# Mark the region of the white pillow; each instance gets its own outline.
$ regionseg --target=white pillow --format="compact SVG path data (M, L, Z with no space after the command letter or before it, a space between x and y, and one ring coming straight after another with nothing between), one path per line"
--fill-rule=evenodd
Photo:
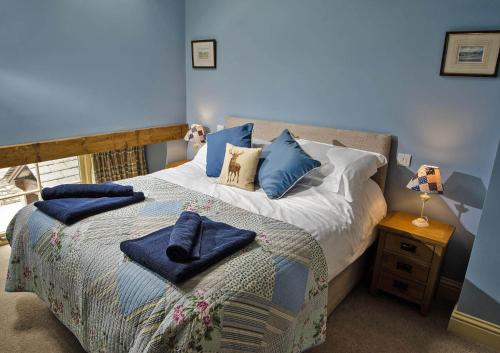
M323 163L324 162L328 162L327 154L330 149L335 146L325 143L313 141L302 139L296 139L296 140L306 153L310 155L314 159L318 160Z
M252 137L252 148L262 148L266 147L266 146L271 144L271 141L269 141L262 139Z
M207 156L207 143L204 143L201 148L200 148L196 154L193 159L193 163L194 162L200 166L205 170L206 170Z
M379 168L387 164L386 157L378 153L371 152L345 147L336 146L308 140L299 139L298 141L301 146L311 157L320 161L322 165L318 172L324 176L323 183L327 185L331 190L344 196L348 202L352 202L355 194L369 178L375 174Z

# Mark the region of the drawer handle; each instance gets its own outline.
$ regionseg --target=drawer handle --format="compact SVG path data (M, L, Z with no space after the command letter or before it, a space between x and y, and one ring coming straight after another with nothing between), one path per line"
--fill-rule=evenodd
M401 242L400 244L400 248L401 250L413 253L417 252L416 251L416 245L410 244L409 243Z
M406 292L408 289L408 284L400 281L398 280L394 280L393 283L393 287L403 292Z
M412 273L412 270L413 266L409 264L401 262L397 262L396 266L398 270L409 273Z

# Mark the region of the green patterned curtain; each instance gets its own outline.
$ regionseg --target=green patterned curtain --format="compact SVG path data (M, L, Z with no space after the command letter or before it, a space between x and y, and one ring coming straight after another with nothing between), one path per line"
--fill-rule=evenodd
M95 153L92 155L95 178L96 183L100 183L108 181L113 181L147 174L147 166L145 156L145 150L144 146L138 146L125 149Z

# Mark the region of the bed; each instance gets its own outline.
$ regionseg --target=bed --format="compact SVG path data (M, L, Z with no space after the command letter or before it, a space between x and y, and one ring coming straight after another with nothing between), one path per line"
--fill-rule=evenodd
M120 182L132 185L146 194L146 202L91 217L67 227L45 215L30 205L21 210L10 224L7 233L12 250L5 290L34 292L47 303L52 312L72 331L88 352L301 352L324 341L327 316L358 281L364 270L364 254L374 239L374 226L385 213L386 207L382 192L387 171L383 167L366 186L366 198L349 206L340 200L326 200L319 209L312 206L320 195L315 187L305 185L291 197L280 200L280 207L257 192L250 195L217 184L203 176L203 162L196 159L180 167ZM255 243L181 285L174 285L122 255L118 246L120 241L145 235L167 225L173 224L182 210L193 210L238 227L255 230L258 236ZM385 135L229 117L224 121L227 128L249 121L254 123L254 137L271 140L285 127L303 138L378 152L388 157L391 137Z
M337 129L333 128L271 121L230 116L225 118L225 127L231 127L240 125L246 122L254 122L254 129L253 136L263 140L271 140L286 127L297 137L342 146L379 153L383 155L389 160L392 139L391 135L371 132ZM369 259L369 254L366 250L375 241L376 231L375 222L372 227L368 226L366 230L357 235L366 242L359 242L357 250L352 252L351 256L344 258L344 263L330 270L329 274L327 311L329 316L366 273L367 263ZM388 170L388 165L379 169L372 179L378 186L384 194ZM384 215L387 209L387 205L381 205Z

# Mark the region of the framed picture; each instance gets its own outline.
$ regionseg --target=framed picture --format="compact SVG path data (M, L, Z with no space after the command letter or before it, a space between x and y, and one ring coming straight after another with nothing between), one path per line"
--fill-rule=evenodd
M216 40L195 40L191 42L192 58L192 68L203 68L216 69Z
M446 32L440 75L444 76L465 76L488 77L496 77L498 72L500 45L500 31L479 31L475 32Z

